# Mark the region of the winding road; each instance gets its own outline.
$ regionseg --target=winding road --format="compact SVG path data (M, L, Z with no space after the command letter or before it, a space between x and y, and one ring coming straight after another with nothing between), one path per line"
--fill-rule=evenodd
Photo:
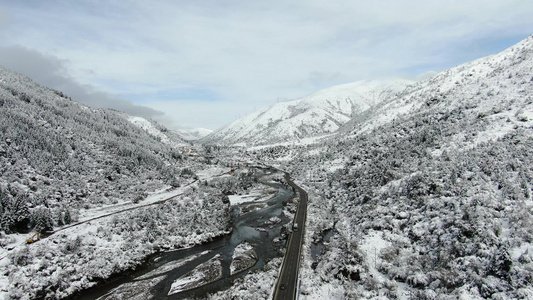
M274 300L289 299L296 299L298 288L298 277L300 262L302 243L303 245L308 197L307 193L300 187L295 184L290 178L289 174L285 172L285 179L294 189L299 194L299 204L294 219L294 224L298 224L298 229L292 232L287 243L287 249L279 277L275 289L273 298Z

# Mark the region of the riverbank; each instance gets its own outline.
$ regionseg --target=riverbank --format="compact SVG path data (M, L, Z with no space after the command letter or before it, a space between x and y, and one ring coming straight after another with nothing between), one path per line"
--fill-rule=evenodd
M292 191L287 190L282 184L272 181L272 177L264 176L263 170L258 176L265 189L270 197L251 198L243 194L244 198L256 201L236 204L232 208L231 214L233 219L231 234L215 238L211 241L190 248L157 253L151 256L146 264L114 282L104 284L84 292L84 296L76 298L82 300L99 298L104 299L159 299L163 298L178 299L194 297L207 297L212 294L225 290L238 283L240 279L250 273L263 272L267 262L275 261L280 254L280 235L281 229L287 221L282 215L282 209L287 201L292 195ZM219 261L223 276L218 280L208 280L212 276L205 276L193 270L202 270L201 266L215 257ZM265 205L263 209L249 212L244 214L240 213L241 207L255 203L261 203ZM246 262L233 272L231 266L235 264L235 258L244 259L239 251L244 249L247 254ZM198 279L203 282L199 286L187 285ZM167 296L173 285L178 293ZM256 193L258 188L250 189L250 193ZM191 258L184 264L176 263ZM277 193L272 193L273 188L277 189ZM248 246L242 246L245 242Z
M123 212L78 225L59 232L30 245L22 244L16 249L12 250L5 258L1 270L9 280L3 288L2 297L7 298L22 299L45 298L65 298L92 287L108 278L120 273L137 268L145 262L147 257L163 249L172 249L189 247L212 240L218 236L226 234L231 230L230 206L218 189L203 185L195 185L184 189L180 195L161 204Z

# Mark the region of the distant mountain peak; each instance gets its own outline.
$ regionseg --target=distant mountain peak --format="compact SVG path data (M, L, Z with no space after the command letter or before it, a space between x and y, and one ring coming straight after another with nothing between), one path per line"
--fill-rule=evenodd
M177 130L177 134L181 136L184 140L191 141L197 140L202 138L212 133L213 131L214 130L203 128L194 128L192 129L181 129Z
M302 98L286 102L278 103L237 120L220 130L216 131L202 140L206 142L211 142L229 144L243 143L251 145L255 145L282 142L331 133L338 129L355 115L364 111L402 90L414 81L404 79L378 80L364 80L340 85L321 90Z

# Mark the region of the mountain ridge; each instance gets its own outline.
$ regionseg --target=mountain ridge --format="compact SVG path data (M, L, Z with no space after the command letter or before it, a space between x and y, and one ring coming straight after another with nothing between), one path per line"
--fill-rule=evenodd
M307 186L314 200L309 207L309 236L319 243L327 232L334 232L321 255L304 257L301 289L305 299L323 299L334 293L356 299L373 299L377 297L401 298L408 295L417 299L530 299L533 295L532 281L533 275L533 216L533 170L529 164L533 156L533 35L499 53L457 66L408 87L386 103L357 116L336 134L310 145L292 145L248 151L260 161L273 160Z
M406 79L390 79L388 80L365 80L336 86L318 91L308 96L294 100L275 104L237 120L205 137L201 141L206 143L239 144L258 145L298 139L330 133L335 131L357 114L361 113L414 82Z
M2 134L0 141L0 187L8 190L12 196L25 195L31 208L43 206L50 210L51 215L57 215L67 204L72 209L122 200L130 200L135 199L149 190L160 188L174 181L179 170L174 164L174 160L180 157L179 145L186 143L169 134L163 126L139 117L132 117L120 112L104 109L94 109L77 102L59 91L39 85L27 77L0 66L0 130ZM25 231L32 221L29 212L23 222L15 223L6 219L2 228L7 231ZM7 217L10 209L8 203L2 203L2 209ZM143 120L142 126L131 122ZM121 184L116 182L120 178Z

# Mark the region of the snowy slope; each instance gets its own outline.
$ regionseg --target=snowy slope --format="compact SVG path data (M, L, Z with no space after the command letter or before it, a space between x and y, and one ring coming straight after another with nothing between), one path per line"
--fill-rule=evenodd
M361 81L337 86L322 90L304 98L282 103L278 103L270 107L249 115L238 120L206 137L203 141L230 144L243 143L251 145L292 141L307 137L334 132L341 126L350 120L353 116L366 110L402 90L413 82L396 78L395 80L379 80Z
M163 143L170 146L175 147L185 146L189 144L183 140L176 134L172 132L158 124L153 121L148 120L142 117L136 116L127 116L126 118L133 124L144 130L149 134L154 137L158 139Z
M325 228L334 228L335 234L323 254L316 259L307 254L304 264L300 299L319 299L331 297L332 291L347 298L364 299L390 298L399 299L533 299L533 227L533 170L530 163L533 157L533 35L519 43L497 54L467 63L410 86L384 104L356 117L339 130L339 135L298 152L297 146L279 153L289 153L298 159L283 168L293 171L292 175L304 182L317 200L309 206L309 240L322 236ZM265 160L273 151L265 151L257 160ZM329 168L340 162L340 168Z
M76 298L74 294L105 280L109 277L140 265L147 257L163 248L182 247L203 243L227 232L230 220L229 203L225 203L221 189L203 184L193 188L197 170L202 169L204 183L217 171L202 162L202 150L197 148L195 157L184 156L176 146L182 144L181 140L174 139L174 134L155 122L106 109L94 109L83 105L58 91L39 85L28 78L0 67L0 299L55 299ZM37 232L49 232L37 242L27 245L25 240Z
M505 109L522 110L527 106L532 98L530 91L532 83L531 71L533 67L531 56L533 45L533 38L530 37L497 54L475 60L450 69L440 73L428 79L411 85L394 97L390 98L388 102L372 111L347 123L344 129L350 130L354 133L367 132L383 125L402 118L406 118L423 111L449 111L455 109L463 109L489 116Z
M15 197L22 193L33 201L32 206L51 208L54 213L66 207L77 209L83 206L108 204L120 200L135 199L142 191L161 187L172 181L179 170L175 170L176 145L182 142L171 137L162 126L147 120L104 109L93 109L71 99L61 92L38 85L29 78L0 67L0 172L0 190L9 190L9 194ZM27 221L8 225L10 231L25 231L31 218L20 218Z

